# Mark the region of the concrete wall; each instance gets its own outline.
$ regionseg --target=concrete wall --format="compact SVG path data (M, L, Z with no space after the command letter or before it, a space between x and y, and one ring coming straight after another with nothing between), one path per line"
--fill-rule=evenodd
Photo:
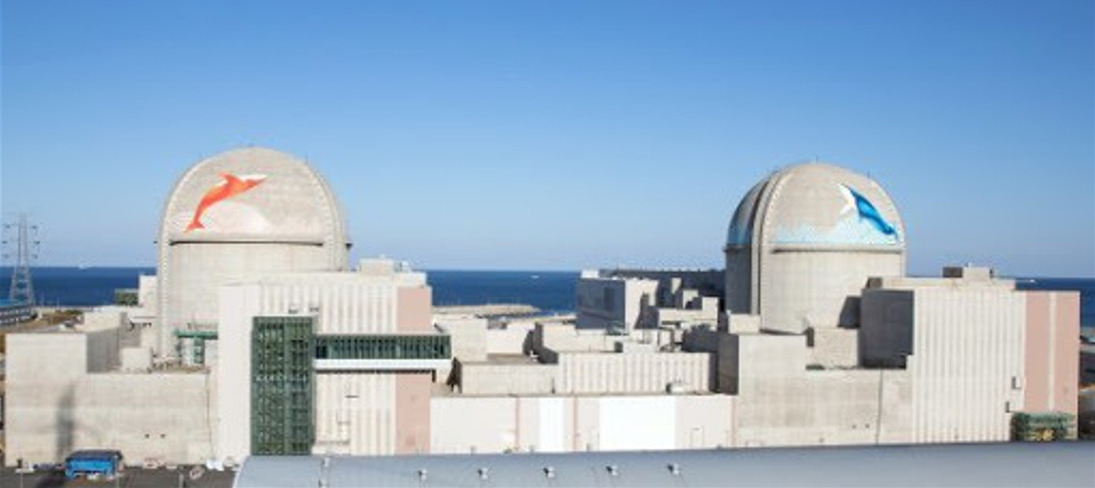
M121 349L121 362L120 369L127 372L149 372L152 367L152 352L150 348L146 347L131 347Z
M92 373L111 371L120 365L120 354L121 338L118 326L107 328L101 328L97 330L88 331L83 333L87 339L87 372Z
M870 289L864 289L861 304L861 324L859 332L859 348L862 365L870 367L906 367L906 357L913 353L913 327L914 311L912 290Z
M1009 280L994 280L986 270L968 273L953 270L949 279L890 278L873 281L871 288L864 290L862 305L861 350L865 365L906 367L911 375L913 398L913 442L996 441L1009 439L1010 411L1055 411L1075 412L1077 383L1078 296L1060 292L1017 292Z
M453 356L463 361L470 362L485 361L487 356L487 333L488 319L474 316L462 316L440 315L435 317L435 321L438 327L450 336L450 342Z
M230 458L240 462L251 453L251 400L250 395L251 373L251 318L260 311L260 288L256 285L222 287L219 292L220 302L232 305L219 308L218 340L220 349L233 352L233 354L222 354L217 363L218 412L216 457L223 460Z
M315 313L318 317L316 333L398 333L399 288L390 277L380 277L351 273L312 273L303 274L273 275L255 283L260 285L258 314Z
M514 449L517 444L516 436L517 422L517 397L498 397L436 396L430 399L431 453L496 453Z
M158 352L168 356L174 355L172 331L194 324L209 326L215 324L218 317L217 290L220 285L254 277L259 274L274 272L327 271L332 269L330 261L331 249L307 244L269 243L214 243L196 242L161 246L161 258L159 292L162 330Z
M577 327L589 329L607 329L619 328L630 330L641 325L642 315L646 307L653 306L655 302L658 284L656 280L581 277L577 285Z
M766 329L792 333L803 333L808 327L819 328L856 325L858 321L857 299L871 276L898 276L904 273L904 252L822 252L813 250L802 252L768 250L760 256L762 272L760 277L759 308Z
M459 360L456 367L456 378L460 393L467 395L505 395L550 394L555 393L558 373L558 366L551 364L542 364L531 362L467 362Z
M676 428L675 449L696 449L730 447L734 445L734 423L736 398L725 395L697 395L693 396L673 396L677 401L675 424Z
M635 393L664 393L672 382L678 391L691 392L705 392L711 390L711 373L715 357L707 353L673 353L635 352L631 353L560 353L553 356L557 364L541 364L514 360L471 363L460 361L456 371L461 393L468 395L598 394Z
M712 355L705 353L641 353L631 354L561 353L558 360L559 369L558 392L567 394L580 393L601 394L624 393L664 393L670 383L678 384L682 391L695 392L709 391L711 384L710 372L713 361Z
M750 384L737 396L735 407L735 445L740 447L906 443L910 437L910 386L907 373L899 370L825 370L821 371L806 371L801 374Z
M737 335L706 329L692 329L684 334L684 339L682 345L683 350L691 352L703 352L710 353L712 357L709 373L712 383L712 390L722 393L733 394L737 393L737 366L735 357L737 345Z
M909 388L908 373L897 370L806 370L808 354L804 336L795 335L747 334L727 334L728 338L721 341L723 372L736 395L735 411L734 445L742 447L906 442L909 437Z
M1023 375L1023 337L1026 324L1026 298L1006 287L931 287L915 288L913 354L908 359L907 367L912 380L913 442L1004 441L1010 438L1010 411L1022 409L1023 394L1015 382Z
M651 304L660 307L682 307L679 300L682 296L682 291L690 291L699 295L718 297L723 296L723 271L716 269L629 269L625 268L600 270L598 274L605 277L612 277L653 280L658 281L657 300Z
M808 344L807 357L808 364L819 366L825 368L853 368L859 365L858 339L859 333L858 328L838 328L823 327L819 328L812 328L807 331Z
M662 308L656 308L652 310L653 315L651 320L654 326L660 327L672 324L686 327L701 324L707 324L714 325L718 323L718 317L719 311L716 303L711 300L705 299L700 300L707 307L696 309Z
M429 373L418 372L396 374L396 400L395 404L396 420L396 446L395 453L400 454L418 454L430 452L430 402L432 381Z
M1058 411L1076 414L1079 379L1079 345L1076 339L1079 334L1079 292L1042 292L1028 291L1023 293L1026 298L1026 316L1023 387L1024 392L1023 409L1030 412L1047 411Z
M504 328L498 328L488 329L486 333L486 348L488 354L526 354L532 351L532 338L536 323L528 322L511 322Z
M465 397L436 397L432 398L431 441L434 453L563 452L575 451L710 448L729 445L733 398L721 395L631 395L627 396Z
M199 463L210 457L213 447L212 417L217 405L208 390L213 381L204 373L123 374L105 372L118 365L118 350L122 333L117 327L100 324L100 329L83 332L67 331L48 333L13 334L8 336L6 419L6 462L10 465L22 459L28 462L58 462L75 449L111 448L120 449L130 462L138 463L147 458L180 463Z
M431 314L432 290L427 286L412 287L402 286L397 289L396 303L397 301L396 328L400 333L427 333L433 331Z
M758 314L759 310L754 304L752 289L753 275L752 259L753 259L752 246L729 245L724 249L726 266L724 287L726 291L724 305L725 311L736 314Z
M71 451L74 444L74 420L72 410L76 402L77 381L87 373L87 336L77 333L30 333L8 334L6 338L5 449L5 463L12 467L20 458L29 463L57 462Z
M140 275L138 281L138 306L145 308L155 308L157 303L157 296L156 291L157 279L156 275Z
M561 352L605 352L614 350L616 341L623 340L624 336L607 335L604 330L583 330L569 324L553 324L537 324L533 334L533 350L538 354L543 356Z
M213 427L215 411L215 400L210 391L211 380L207 373L178 373L132 374L115 373L111 374L91 374L80 379L75 390L72 423L72 449L114 448L122 451L129 463L139 464L149 457L162 462L200 464L213 456Z
M428 373L368 374L345 372L316 373L316 441L313 451L317 454L362 455L412 454L429 452L430 438L429 392L431 381Z
M347 373L322 373L315 375L316 439L314 453L321 454L369 455L390 454L396 453L396 380L394 375L386 375Z
M437 315L434 319L438 327L450 335L453 353L455 357L467 362L484 362L488 355L525 355L532 351L532 338L535 322L524 322L508 323L502 328L489 328L489 319L475 316L461 315Z

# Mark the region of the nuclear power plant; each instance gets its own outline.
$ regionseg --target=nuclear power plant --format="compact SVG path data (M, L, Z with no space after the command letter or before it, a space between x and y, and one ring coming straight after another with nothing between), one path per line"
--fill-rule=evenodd
M758 183L732 208L726 242L711 242L712 254L724 252L726 269L608 269L583 271L578 281L575 316L500 319L473 307L433 312L428 276L399 261L372 258L349 264L350 237L340 205L325 180L297 157L264 148L244 148L205 158L184 173L166 199L157 240L157 273L139 282L138 305L106 307L84 314L84 323L7 336L6 464L58 462L75 449L117 448L129 462L236 465L256 455L362 455L663 450L774 446L855 445L1008 441L1031 418L1073 419L1077 411L1079 300L1077 292L1021 291L986 267L948 267L936 278L906 276L906 228L894 200L876 180L836 166L814 163L784 167Z

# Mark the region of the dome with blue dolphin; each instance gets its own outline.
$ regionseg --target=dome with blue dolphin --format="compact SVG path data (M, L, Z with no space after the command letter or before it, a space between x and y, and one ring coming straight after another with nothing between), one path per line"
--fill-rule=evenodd
M769 244L797 246L867 246L904 247L904 234L902 221L893 200L877 182L869 177L832 164L820 163L805 163L780 169L755 185L740 202L731 220L727 238L727 246L746 246L762 241Z
M895 228L883 217L875 206L865 197L854 189L846 185L841 184L840 187L848 203L842 213L855 209L859 218L868 222L877 230L885 235L892 236L896 236L897 232Z
M835 328L855 325L858 319L853 297L858 296L871 277L905 275L905 229L895 203L879 183L868 176L832 164L806 163L781 168L761 180L742 199L732 217L724 250L726 260L724 304L732 313L761 315L765 329L800 335L808 329Z

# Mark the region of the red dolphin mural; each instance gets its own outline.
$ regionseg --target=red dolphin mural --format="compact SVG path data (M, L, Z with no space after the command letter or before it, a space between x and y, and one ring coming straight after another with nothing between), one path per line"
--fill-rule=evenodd
M222 201L245 192L260 184L266 179L266 175L245 175L240 177L227 173L219 174L224 180L211 187L204 195L198 205L191 221L185 231L188 232L195 229L205 229L200 220L202 216L208 208Z

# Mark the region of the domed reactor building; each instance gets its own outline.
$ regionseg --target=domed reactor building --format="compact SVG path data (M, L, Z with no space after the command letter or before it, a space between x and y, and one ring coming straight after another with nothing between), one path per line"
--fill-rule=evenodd
M733 211L724 248L725 270L617 269L584 271L578 285L578 326L626 331L681 354L706 352L712 355L711 391L727 396L731 421L721 445L758 446L999 441L1026 436L1020 427L1048 421L1072 426L1077 412L1079 296L1075 292L1019 291L1013 280L996 278L991 268L945 267L940 278L915 278L906 276L906 229L895 202L878 181L832 164L808 163L778 169L752 187ZM696 428L710 433L711 424Z
M304 162L288 154L264 148L247 148L225 152L199 162L184 173L172 190L165 206L159 235L158 298L160 325L158 350L166 355L174 354L175 332L181 330L200 330L215 327L218 319L218 287L225 283L266 273L346 271L349 248L342 211L327 183Z
M726 269L585 269L577 280L574 315L513 317L527 306L431 307L432 293L425 274L388 259L365 259L350 269L345 219L329 186L304 161L274 150L247 147L206 158L185 172L167 198L159 234L157 276L141 277L137 306L104 307L84 314L84 323L6 336L4 417L6 464L59 462L76 449L118 449L132 462L231 465L255 455L356 455L616 451L1000 441L1074 435L1078 385L1079 293L1017 290L1014 280L997 278L988 267L947 267L939 278L906 275L906 228L894 200L877 181L830 164L802 164L780 169L753 186L733 211L726 242L711 242L711 258L724 254ZM413 485L428 479L420 464L394 463L389 475ZM489 460L460 468L471 484L482 482L492 467Z
M429 391L440 367L447 371L452 360L448 337L431 327L431 292L425 274L388 259L364 259L352 271L347 263L349 243L344 217L329 184L301 159L263 147L230 150L199 162L185 172L168 195L159 232L157 276L140 278L138 306L105 307L84 314L84 323L41 333L11 335L7 344L6 463L58 462L77 449L106 448L120 450L130 461L183 464L237 462L253 454L309 454L313 452L360 454L429 452Z
M762 316L765 330L789 334L807 334L813 344L824 343L831 356L816 358L816 362L829 366L854 366L857 360L855 327L859 324L859 296L869 277L903 276L905 272L904 226L894 202L879 184L870 178L833 165L813 163L793 166L777 171L754 186L738 205L730 224L726 246L725 307L730 313Z

